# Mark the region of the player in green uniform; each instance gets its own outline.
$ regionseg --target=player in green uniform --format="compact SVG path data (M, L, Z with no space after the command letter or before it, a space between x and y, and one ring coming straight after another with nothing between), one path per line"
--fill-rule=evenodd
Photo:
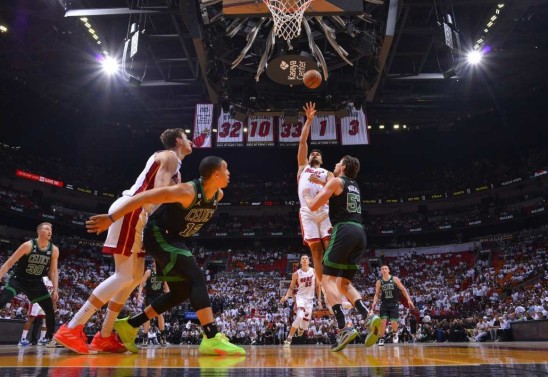
M337 344L331 348L335 352L342 350L349 343L358 336L357 330L352 327L347 327L345 316L342 310L341 296L345 296L364 318L368 318L368 311L363 302L360 294L352 284L352 280L359 267L358 263L366 248L366 236L362 223L360 190L355 180L359 171L360 165L358 158L346 155L336 165L334 171L335 178L330 180L320 192L314 198L306 197L308 207L313 211L329 201L329 217L333 227L330 242L323 258L323 270L322 285L327 296L328 303L332 308L340 331L337 340ZM368 319L369 327L369 333L365 343L367 347L376 343L380 322L380 317L374 316Z
M398 343L398 337L397 333L398 329L399 307L399 302L400 292L404 295L410 308L414 308L414 305L406 289L403 285L398 277L390 275L390 271L388 265L381 265L381 272L382 276L376 283L375 295L372 306L373 310L380 298L380 317L382 321L379 336L379 346L383 346L385 331L388 320L390 320L393 334L394 332L393 343Z
M45 222L37 226L37 237L22 244L0 268L0 281L15 263L10 279L0 294L0 308L4 307L18 292L23 292L32 303L37 303L44 311L46 318L46 333L44 342L49 344L55 330L55 317L54 302L58 301L58 266L59 248L50 242L52 235L52 224ZM51 295L44 283L42 276L48 276L54 286ZM55 346L52 342L49 346Z
M226 161L219 157L209 156L202 160L199 167L200 179L167 187L158 188L135 195L112 213L94 216L86 223L89 233L101 233L120 217L148 203L161 205L149 218L143 234L143 244L147 254L153 257L161 273L161 278L168 283L170 291L162 295L135 317L118 320L114 327L128 350L137 350L134 342L138 327L167 310L179 305L188 298L203 328L204 336L199 348L200 354L213 355L245 355L245 350L230 343L227 337L218 331L214 319L204 275L197 264L185 241L212 218L218 203L223 197L223 188L228 186L230 175Z

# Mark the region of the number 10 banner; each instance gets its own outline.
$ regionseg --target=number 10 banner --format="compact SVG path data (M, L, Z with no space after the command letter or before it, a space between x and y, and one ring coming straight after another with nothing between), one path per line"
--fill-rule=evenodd
M274 118L266 116L250 116L247 121L248 126L247 137L247 146L274 146Z
M366 117L362 109L357 110L352 106L349 116L345 117L340 120L341 124L341 145L360 145L369 144L369 137L367 127Z

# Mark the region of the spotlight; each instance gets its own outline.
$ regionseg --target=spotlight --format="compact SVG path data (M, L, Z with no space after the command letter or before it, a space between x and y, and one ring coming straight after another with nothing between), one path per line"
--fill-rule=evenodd
M470 51L467 55L467 59L468 63L472 65L476 65L480 63L482 59L483 55L482 52L481 52L477 50L472 50L474 51Z
M117 61L114 58L106 56L101 62L103 67L103 69L108 75L112 75L118 73L119 66Z
M6 26L2 25L0 25L0 33L7 33L8 29Z

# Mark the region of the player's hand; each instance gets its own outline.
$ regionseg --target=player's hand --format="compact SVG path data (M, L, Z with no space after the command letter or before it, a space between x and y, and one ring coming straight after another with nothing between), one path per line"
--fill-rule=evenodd
M288 297L284 296L280 299L280 303L283 304L284 304L287 299L287 298Z
M304 110L308 120L309 118L310 120L314 118L316 114L315 103L313 102L308 102L310 103L306 103L304 107L303 105L303 110Z
M99 234L103 232L108 229L111 224L113 223L111 219L108 214L103 214L97 215L91 217L86 223L87 233L94 233Z
M309 180L311 182L317 184L321 184L319 185L325 186L326 182L320 178L314 175L310 175Z
M408 304L411 309L414 309L415 307L413 302L411 301L413 300L408 300Z

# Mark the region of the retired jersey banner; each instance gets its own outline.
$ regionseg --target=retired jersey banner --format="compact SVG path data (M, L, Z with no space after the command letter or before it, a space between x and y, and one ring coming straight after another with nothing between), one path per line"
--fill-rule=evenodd
M338 143L337 139L336 122L335 116L331 115L325 116L317 116L315 117L311 126L311 143L316 144L336 144Z
M211 127L213 120L213 104L197 104L196 107L194 127L194 136L193 141L194 147L201 148L208 148L212 147L211 136Z
M221 110L221 114L218 119L218 124L217 141L216 145L219 147L238 147L243 146L243 133L244 123L240 121L236 120L231 117L230 113L225 113Z
M369 137L367 127L366 117L362 109L356 110L352 105L349 116L345 117L340 120L341 124L341 145L364 145L369 144Z
M279 120L279 127L278 138L280 146L287 146L298 145L302 131L303 123L304 120L303 117L299 117L299 122L292 124L286 124L284 121L284 117L280 115Z
M262 116L250 116L247 121L248 128L247 135L247 146L274 146L274 117Z

